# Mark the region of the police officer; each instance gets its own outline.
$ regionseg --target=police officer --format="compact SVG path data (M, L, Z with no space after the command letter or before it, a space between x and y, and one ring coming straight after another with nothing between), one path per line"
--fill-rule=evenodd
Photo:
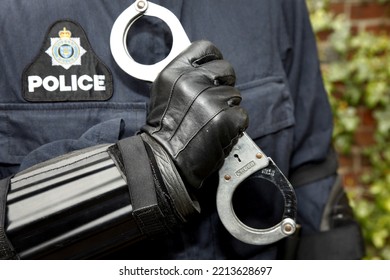
M7 257L58 258L100 257L149 259L168 258L183 259L268 258L360 258L362 254L359 228L354 221L337 175L337 161L331 147L332 121L330 109L322 82L314 39L304 1L191 1L152 1L169 9L179 18L191 41L206 39L218 46L201 41L194 44L168 67L152 86L127 75L114 62L109 49L109 36L114 20L133 2L124 0L107 3L103 0L81 2L72 0L52 1L35 0L22 3L7 0L0 4L3 30L0 62L2 73L0 80L0 171L3 194L2 200L4 228L3 245L9 253ZM298 199L298 223L302 226L298 236L269 246L247 245L230 236L221 225L215 210L215 184L213 176L234 142L248 124L240 105L248 112L250 123L246 131L294 184ZM256 227L269 226L280 218L281 197L276 191L257 187L259 179L254 176L235 197L236 210L242 220ZM130 29L128 39L128 48L137 60L145 64L151 64L165 57L171 48L170 30L155 18L144 17ZM99 198L81 196L99 189L102 179L100 161L106 164L112 172ZM49 219L43 219L47 213L38 206L43 197L61 209ZM63 176L72 175L58 186L51 181L46 185L54 186L53 195L44 187L46 180ZM68 183L73 186L87 186L75 196ZM83 182L75 169L92 175ZM174 232L163 239L156 237L169 230ZM103 243L102 248L93 252L94 245ZM145 186L155 192L143 192L143 188L138 186ZM104 252L115 251L112 255L100 255ZM118 197L110 195L118 188ZM221 52L234 70L222 58ZM178 230L177 225L188 221ZM106 235L116 236L108 241ZM56 200L63 195L65 200Z

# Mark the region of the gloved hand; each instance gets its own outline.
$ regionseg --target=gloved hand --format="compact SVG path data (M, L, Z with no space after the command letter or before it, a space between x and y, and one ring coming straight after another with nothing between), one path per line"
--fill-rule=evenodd
M235 80L235 74L230 64L222 58L220 51L208 41L199 41L194 43L183 52L166 67L155 80L151 92L150 110L147 120L147 124L141 129L163 147L175 164L187 186L199 188L206 178L221 167L225 158L241 134L248 127L248 118L246 113L239 105L241 100L240 93L234 88Z
M234 72L215 47L208 42L202 41L193 44L164 69L154 83L151 95L150 113L140 135L122 139L115 144L96 146L65 155L42 163L4 180L0 180L0 218L0 226L5 225L0 241L5 249L0 251L0 258L90 258L141 240L147 237L154 237L175 230L178 225L188 220L199 211L199 205L193 199L188 187L199 187L210 174L219 169L225 157L248 123L247 113L238 106L241 100L239 92L233 87L235 80ZM19 189L26 191L20 198ZM7 207L7 216L1 211ZM12 196L17 199L6 200Z

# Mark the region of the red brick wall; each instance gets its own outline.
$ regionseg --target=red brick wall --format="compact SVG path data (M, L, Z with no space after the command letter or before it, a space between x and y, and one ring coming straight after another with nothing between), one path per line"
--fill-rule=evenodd
M353 187L362 187L361 177L365 172L369 171L370 166L368 160L364 157L363 149L369 146L375 142L374 137L373 137L376 124L375 120L372 116L372 112L368 109L364 107L358 107L358 115L360 119L360 124L354 136L354 144L352 148L351 153L347 155L340 155L339 160L340 167L339 171L343 176L344 186L348 188Z
M351 21L353 31L369 31L378 34L383 32L390 35L390 2L381 5L377 0L331 0L331 10L336 14L344 13ZM340 172L344 178L344 183L345 187L359 187L363 185L360 178L363 173L369 169L369 164L363 154L363 149L371 144L375 142L373 135L376 123L369 109L362 107L358 109L358 114L360 118L360 124L354 138L355 143L349 156L340 156Z
M375 0L331 0L331 10L337 14L342 13L344 14L351 20L353 29L359 31L366 30L376 32L385 32L390 34L390 2L382 4Z

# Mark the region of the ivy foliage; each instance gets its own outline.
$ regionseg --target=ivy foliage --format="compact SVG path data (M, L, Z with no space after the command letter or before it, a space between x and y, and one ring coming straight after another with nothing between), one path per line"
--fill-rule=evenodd
M361 121L357 113L357 108L365 107L371 111L376 123L374 135L375 143L365 148L365 152L370 168L368 172L362 176L363 187L359 188L347 189L355 214L361 225L366 243L366 259L390 259L390 36L385 34L373 34L365 31L352 33L350 20L343 15L334 15L329 10L329 0L306 0L310 11L313 28L319 38L325 34L326 40L319 40L320 52L324 80L332 107L334 116L334 131L333 138L336 149L342 154L348 154L354 145L354 135ZM375 0L379 3L389 3L389 0Z

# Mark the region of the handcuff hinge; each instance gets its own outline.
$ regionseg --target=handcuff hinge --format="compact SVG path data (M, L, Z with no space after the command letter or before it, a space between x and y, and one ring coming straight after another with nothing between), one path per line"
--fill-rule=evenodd
M142 13L144 13L148 8L148 1L146 0L136 0L135 4L135 8L137 12Z

